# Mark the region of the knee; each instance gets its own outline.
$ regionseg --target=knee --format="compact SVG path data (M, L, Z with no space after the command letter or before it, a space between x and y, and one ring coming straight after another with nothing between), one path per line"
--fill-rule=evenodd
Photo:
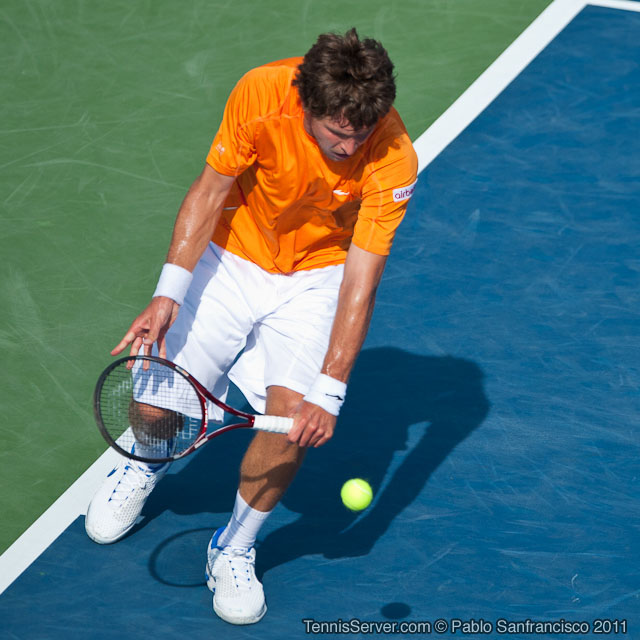
M152 441L159 439L165 440L174 437L183 427L183 422L182 415L170 410L143 403L132 401L129 406L129 422L137 439L143 442Z
M290 416L296 409L303 399L303 395L285 387L277 386L271 386L267 388L266 407L265 413L269 415Z

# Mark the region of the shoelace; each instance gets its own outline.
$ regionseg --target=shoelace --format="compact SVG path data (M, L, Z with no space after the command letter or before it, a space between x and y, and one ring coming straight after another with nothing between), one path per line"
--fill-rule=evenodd
M236 585L239 589L246 590L250 590L251 586L251 569L255 560L255 553L252 549L250 550L228 546L223 549L222 554L227 559L230 564Z
M112 493L110 500L117 502L123 502L129 498L132 492L138 489L144 489L154 472L149 469L145 470L139 466L126 463L123 475Z

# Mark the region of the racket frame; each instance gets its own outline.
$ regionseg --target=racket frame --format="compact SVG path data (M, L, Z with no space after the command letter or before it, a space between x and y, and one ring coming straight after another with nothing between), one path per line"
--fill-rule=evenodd
M96 385L93 396L94 416L99 430L103 437L110 446L121 454L130 459L148 463L157 464L178 460L192 453L213 438L233 430L240 429L253 428L256 418L260 417L231 407L211 394L201 383L184 369L173 362L156 356L145 355L123 357L111 363L101 374ZM132 368L135 362L142 362L144 367L144 361L155 362L173 370L186 379L194 389L200 402L202 413L202 422L198 436L189 447L174 455L162 458L150 458L137 455L121 447L106 427L102 418L100 406L101 402L100 394L105 382L113 370L126 363L128 368ZM210 401L226 413L242 419L242 422L224 425L214 431L207 433L209 421L206 399Z

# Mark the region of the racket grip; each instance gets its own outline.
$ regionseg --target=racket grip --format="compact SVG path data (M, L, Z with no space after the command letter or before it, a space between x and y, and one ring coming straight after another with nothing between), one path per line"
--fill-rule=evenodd
M254 415L255 420L253 426L256 429L270 432L287 434L290 431L293 425L293 419L291 418L268 415Z

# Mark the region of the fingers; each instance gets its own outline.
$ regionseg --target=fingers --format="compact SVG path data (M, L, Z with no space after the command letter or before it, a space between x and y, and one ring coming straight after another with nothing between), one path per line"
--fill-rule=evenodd
M143 355L150 356L152 353L153 346L158 340L161 333L163 334L167 331L163 332L162 331L166 318L155 315L149 318L149 328L142 330L141 344L142 346Z
M136 339L136 335L132 328L125 334L125 335L122 339L110 353L114 356L119 354L129 345L133 343ZM136 353L131 355L137 355L137 350ZM133 345L132 350L133 352Z
M127 346L131 345L130 352L130 356L137 356L144 342L145 342L144 337L148 335L148 331L143 328L139 328L138 319L136 319L122 339L110 353L114 356L122 353ZM142 352L148 354L144 348Z
M328 413L318 406L305 401L294 416L294 425L289 433L288 438L289 442L297 444L303 447L320 447L330 440L333 435L336 421L336 417Z
M292 444L299 444L300 437L303 431L306 420L301 417L299 413L299 407L288 416L294 419L294 423L292 427L287 435L287 440Z
M165 359L167 358L166 351L166 342L165 338L166 332L163 332L159 337L157 341L158 347L158 353L159 357Z
M170 316L168 321L165 325L161 327L159 331L157 340L159 357L166 359L167 358L166 343L166 335L168 330L175 320L177 316L179 308L178 304L172 302L173 304Z
M328 439L325 430L319 425L308 422L301 434L299 441L299 445L305 447L317 447Z
M160 357L166 358L166 346L165 335L177 316L179 305L169 298L155 297L147 307L133 322L126 334L111 352L111 355L118 355L130 344L130 356L137 356L141 350L143 355L151 355L153 346L157 340Z
M130 355L133 356L137 356L141 347L143 343L143 339L140 337L136 337L131 344Z

